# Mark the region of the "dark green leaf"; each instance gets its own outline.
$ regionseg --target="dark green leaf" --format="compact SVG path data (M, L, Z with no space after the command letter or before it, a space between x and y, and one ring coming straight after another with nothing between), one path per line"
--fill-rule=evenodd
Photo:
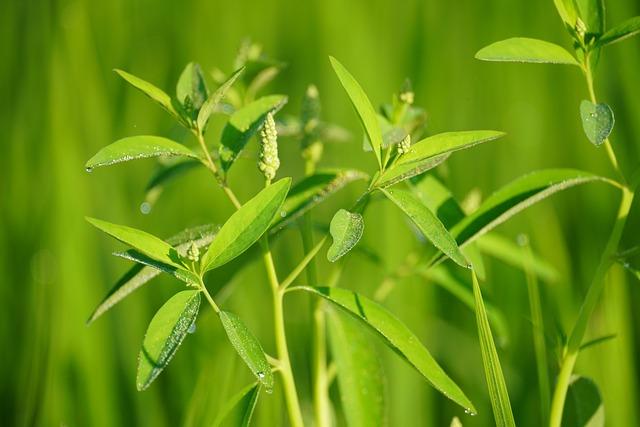
M342 85L349 97L358 115L370 142L380 168L382 167L381 150L383 143L383 137L375 110L363 89L356 80L339 61L330 56L330 62Z
M269 227L275 217L280 211L289 189L291 182L291 178L284 178L264 189L235 212L222 227L215 239L202 259L203 272L219 267L237 257L255 243Z
M177 99L188 112L197 112L208 97L208 90L202 70L199 64L191 62L185 68L181 74L177 83L176 90Z
M472 147L479 144L497 139L505 135L505 133L491 130L482 130L478 131L471 131L449 132L439 134L428 137L412 145L409 152L400 157L399 164L405 164L414 162L452 152Z
M200 290L187 290L177 293L172 297L160 308L151 321L145 335L139 357L137 377L137 390L145 390L167 365L186 336L190 327L194 324L198 313L200 301Z
M573 427L603 427L605 424L605 411L603 402L597 385L589 378L578 376L573 376L568 389L562 421L562 426Z
M256 405L260 389L260 384L254 383L244 388L230 399L223 409L220 411L218 416L211 427L229 426L230 427L249 427Z
M328 333L332 358L336 365L338 381L343 410L349 427L374 427L387 425L386 418L384 373L376 352L372 348L367 336L363 334L357 320L340 311L334 310L327 310Z
M587 137L594 145L598 146L605 142L612 130L615 122L613 112L607 104L603 103L595 104L587 100L583 100L580 105L580 114L584 131Z
M636 16L609 30L598 40L597 45L600 46L604 46L624 40L640 33L640 16Z
M196 154L186 147L176 142L163 137L151 136L135 136L121 139L103 148L84 164L88 172L94 168L111 165L127 161L144 158L159 157L182 156L194 158L199 158Z
M493 339L478 281L474 272L472 272L473 286L476 309L476 317L484 370L495 420L497 427L515 427L515 423L511 407L507 388L498 356Z
M364 229L364 222L361 214L350 212L344 209L340 209L334 216L330 224L330 233L333 239L333 242L327 253L327 258L330 262L334 262L350 251L358 242L362 236Z
M605 13L603 0L576 0L579 12L582 19L586 25L588 34L600 35L604 30Z
M475 408L459 387L450 379L419 340L401 321L379 304L363 296L346 289L332 288L295 287L290 290L299 289L312 293L322 297L336 305L362 322L381 337L385 343L419 372L438 390L450 399L463 407L466 411L475 412Z
M224 97L227 91L234 83L246 68L242 67L234 72L230 77L215 90L203 104L199 111L197 119L198 129L204 131L211 115L213 114L217 107Z
M232 345L237 352L261 384L264 385L267 391L272 390L274 383L274 378L272 372L261 345L257 339L238 316L230 312L220 311L219 316L223 326Z
M563 48L555 44L541 40L528 38L511 38L490 44L477 52L476 57L477 59L489 61L508 62L547 63L573 65L580 66L574 57L567 51Z
M408 216L430 242L460 266L469 267L469 263L461 252L455 240L440 221L417 196L406 190L393 189L385 190L381 191Z
M152 84L122 70L114 69L114 71L130 84L145 94L160 105L168 112L180 121L181 120L180 116L176 111L173 105L171 97L163 91Z
M220 158L223 169L228 170L244 148L251 137L256 134L263 124L268 113L279 110L287 101L287 97L283 95L269 95L261 98L243 107L232 114L224 128L222 133L220 151Z

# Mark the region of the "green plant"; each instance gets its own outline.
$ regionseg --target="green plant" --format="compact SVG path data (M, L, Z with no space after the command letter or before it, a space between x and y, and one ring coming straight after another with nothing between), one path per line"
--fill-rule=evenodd
M624 261L628 253L618 255L620 242L638 183L638 168L628 175L622 170L609 137L614 125L614 115L610 106L597 100L594 84L594 72L605 47L640 33L640 17L635 17L607 31L605 27L605 9L603 0L554 0L556 8L573 43L574 55L557 45L546 41L528 38L512 38L494 43L478 51L476 58L488 61L519 62L565 64L578 67L584 75L589 99L581 101L579 111L584 132L590 142L597 147L604 146L615 176L609 180L622 192L616 219L571 332L563 346L559 372L552 398L549 420L550 426L560 426L563 421L563 414L568 391L572 385L577 383L572 376L577 358L584 346L583 342L590 318L602 293L605 276L616 258ZM535 283L529 278L531 304L533 312L539 301ZM540 356L540 350L536 350L538 354L538 370L545 369L541 375L546 376L546 367ZM548 393L543 390L545 381L540 381L544 409ZM601 424L605 421L601 413L598 419ZM565 413L564 420L571 416ZM541 346L538 338L536 346Z

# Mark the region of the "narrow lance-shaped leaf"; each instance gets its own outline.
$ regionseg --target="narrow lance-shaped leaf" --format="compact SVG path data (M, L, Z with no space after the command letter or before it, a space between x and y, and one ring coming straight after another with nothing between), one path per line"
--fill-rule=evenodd
M90 324L106 312L133 292L154 278L161 274L162 271L156 266L146 266L147 264L136 264L119 279L106 296L96 308L86 323ZM174 246L179 254L184 254L186 250L190 247L192 242L200 249L209 245L215 236L219 228L217 225L209 224L190 228L168 239L166 242ZM171 275L177 272L188 273L185 271L174 269Z
M137 377L137 390L145 390L167 365L186 336L190 327L194 324L198 313L200 301L200 290L187 290L178 293L173 296L160 308L151 321L145 335L139 357Z
M272 390L274 383L274 378L272 372L261 345L257 339L238 316L230 312L220 311L218 314L231 344L255 376L259 382L265 386L267 391Z
M198 159L198 157L195 153L183 145L166 138L155 136L134 136L121 139L101 149L90 159L84 164L88 172L97 167L107 166L132 160L156 157L164 157L181 156Z
M613 112L607 104L603 103L599 103L595 104L587 100L583 100L580 105L580 113L584 132L591 143L598 146L605 142L613 129L615 120Z
M438 166L449 158L449 153L420 160L413 162L398 164L385 170L376 181L376 187L381 188L385 188L394 185L425 173L430 170Z
M476 317L484 370L488 387L495 420L497 427L515 427L515 423L510 403L508 392L500 363L491 332L481 293L480 287L475 273L472 270L472 276L476 310Z
M172 246L158 238L146 232L125 226L111 223L86 216L86 220L92 225L120 241L136 249L151 258L179 269L186 270L181 261L178 252Z
M405 190L393 189L385 190L381 190L389 200L390 200L404 212L420 230L427 239L446 255L459 265L465 267L469 267L469 263L458 247L455 240L440 221L418 198L410 192Z
M568 389L562 420L562 426L581 427L604 427L605 423L605 410L601 395L597 385L589 378L578 376L573 376Z
M384 342L428 380L438 391L470 412L475 412L474 406L462 391L449 377L438 364L416 336L399 320L392 314L379 304L361 295L346 289L322 287L317 288L309 287L295 287L290 290L303 290L314 294L326 299L356 318L382 338Z
M635 16L609 30L598 40L597 45L600 46L604 46L624 40L635 35L640 34L640 16Z
M142 92L156 102L168 112L180 121L182 120L174 108L171 97L163 91L154 85L148 82L122 70L114 69L116 73L133 86Z
M604 31L605 18L604 1L602 0L576 0L576 2L580 16L586 25L587 33L599 35Z
M235 82L245 69L245 67L241 67L241 68L232 73L232 75L214 91L204 103L200 109L197 119L198 128L202 131L204 131L210 117L224 97L227 91Z
M349 427L374 427L387 425L387 416L385 404L385 391L384 374L381 363L368 338L361 330L357 320L338 310L327 310L327 317L328 334L332 357L337 369L337 377L342 405Z
M358 115L370 142L380 168L382 168L381 149L383 142L382 134L375 110L363 89L356 80L339 61L330 56L330 62L342 85L349 97Z
M362 215L358 213L353 213L341 208L334 216L330 224L330 233L333 239L333 242L327 253L327 258L330 262L334 262L346 254L356 245L362 236L364 229L364 221Z
M440 155L464 149L470 148L476 145L494 140L504 136L504 132L488 130L480 130L478 131L471 131L449 132L437 134L426 138L417 142L411 146L409 152L400 157L399 164L405 164Z
M559 14L564 23L570 28L574 28L576 24L577 18L577 12L574 0L554 0L554 3Z
M244 388L231 398L222 409L211 427L227 426L232 427L249 427L255 409L260 390L260 386L257 382Z
M218 234L201 261L204 272L219 267L237 257L255 243L269 227L275 215L279 213L289 189L291 182L291 178L284 178L264 189L245 204L232 215L221 228Z
M542 63L563 64L580 66L576 60L570 53L560 46L546 41L528 38L511 38L505 40L499 41L489 45L477 52L475 58L487 61L510 62Z
M199 276L195 273L191 271L182 269L178 269L174 267L155 260L140 252L134 249L130 249L123 252L115 252L113 255L121 258L154 268L162 272L167 273L188 284L197 284L199 281Z

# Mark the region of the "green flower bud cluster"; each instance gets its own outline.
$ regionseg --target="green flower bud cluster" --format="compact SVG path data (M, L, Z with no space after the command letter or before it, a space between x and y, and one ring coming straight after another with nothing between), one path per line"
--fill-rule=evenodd
M260 132L260 149L258 163L258 167L268 181L271 181L275 176L280 164L278 156L277 133L275 121L272 113L270 112L267 116L266 120Z
M187 251L186 255L188 259L194 262L198 262L200 253L199 249L196 244L192 241L190 246Z

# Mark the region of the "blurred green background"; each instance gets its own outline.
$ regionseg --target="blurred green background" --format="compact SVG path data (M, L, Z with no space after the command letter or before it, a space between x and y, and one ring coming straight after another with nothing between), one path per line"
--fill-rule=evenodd
M323 164L372 168L371 157L360 155L361 132L355 115L327 60L329 54L338 58L357 77L375 104L388 101L407 76L413 81L417 104L428 109L430 134L448 130L495 129L507 131L507 138L452 156L441 173L460 199L476 188L485 196L522 173L544 167L575 167L610 175L605 153L591 145L582 134L577 105L587 95L581 74L572 67L480 63L472 56L488 42L517 35L543 38L570 47L551 0L528 2L500 0L420 1L343 0L215 1L153 1L147 0L71 1L8 0L0 3L0 127L2 135L0 243L0 405L3 425L33 426L206 425L228 396L250 380L250 374L225 342L226 338L208 308L203 309L196 334L189 337L168 368L147 392L138 393L134 381L139 345L151 315L177 288L175 280L156 279L89 328L84 323L93 308L129 265L108 255L120 246L90 228L83 218L86 214L168 236L188 226L225 220L232 208L204 171L198 171L171 185L149 215L139 212L146 182L156 166L152 160L86 173L82 164L101 147L121 137L137 134L177 135L170 117L114 75L112 68L123 68L171 92L183 65L195 59L207 70L217 66L228 73L241 40L247 36L262 44L268 54L289 64L269 90L291 97L285 112L295 113L308 83L318 85L326 118L351 130L353 142L328 146ZM387 303L417 334L480 410L473 418L435 392L420 376L386 349L378 347L387 375L390 426L447 425L455 414L468 426L493 424L472 311L450 295L419 278L403 280ZM520 232L528 234L534 249L560 272L558 281L542 285L546 326L550 332L571 326L611 226L618 195L596 183L569 191L530 209L498 230L513 241ZM596 380L604 397L608 426L640 425L639 284L621 269L614 267L588 336L616 333L616 338L581 354L577 371ZM521 270L487 258L486 300L499 308L507 319L509 342L499 349L517 422L523 426L539 426L539 404L525 280ZM610 47L602 58L596 80L598 96L612 106L617 118L612 140L624 167L637 165L640 146L640 38ZM368 213L365 241L384 258L384 266L374 267L357 255L348 261L342 284L371 295L387 271L392 271L417 242L396 209L381 203ZM234 289L222 303L241 314L271 353L270 308L262 264L254 263L234 279ZM303 405L309 410L309 301L297 295L287 301L288 331ZM243 159L230 176L243 199L259 188L254 159ZM275 245L279 271L286 272L302 254L298 233L289 232ZM260 398L255 425L282 425L284 412L277 392ZM638 1L607 1L607 21L613 24L640 13ZM281 176L303 174L296 145L283 142ZM356 184L319 209L316 217L327 222L339 205L350 205L359 190ZM625 246L635 245L640 223L631 217Z

